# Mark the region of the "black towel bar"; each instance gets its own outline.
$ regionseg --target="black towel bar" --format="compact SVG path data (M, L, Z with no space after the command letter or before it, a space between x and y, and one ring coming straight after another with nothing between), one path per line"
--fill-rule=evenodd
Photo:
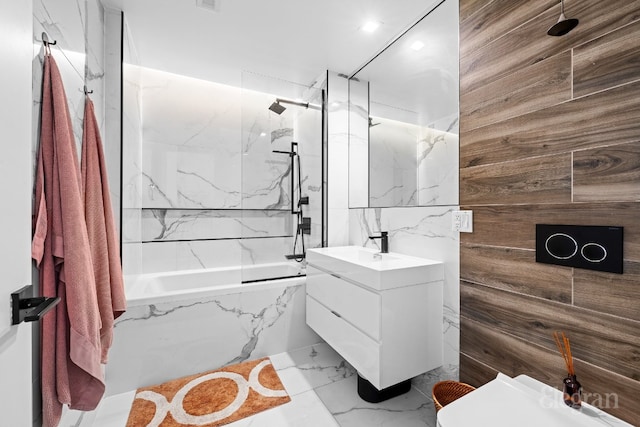
M32 297L33 287L32 285L28 285L11 294L12 312L12 323L13 325L21 323L22 321L29 322L40 320L44 314L56 306L60 301L60 297Z

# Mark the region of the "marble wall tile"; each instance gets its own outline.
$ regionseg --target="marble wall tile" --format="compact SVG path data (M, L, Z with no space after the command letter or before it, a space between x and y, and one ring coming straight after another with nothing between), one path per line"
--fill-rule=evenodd
M370 130L369 121L369 83L364 81L349 80L349 161L348 165L349 169L349 207L369 207L369 134Z
M240 106L240 91L232 87L149 69L141 68L143 116L142 120L143 150L143 167L142 200L145 207L239 208L241 200Z
M129 208L142 208L142 119L141 76L139 67L125 62L123 68L122 132L123 156L122 162L123 188L122 204L124 209ZM128 43L124 43L124 48L128 47ZM125 30L125 41L127 34Z
M110 360L106 374L108 396L140 387L246 360L261 357L311 345L321 340L305 323L305 288L303 284L293 285L284 284L280 287L235 293L196 300L186 300L132 307L116 321L114 344L110 352Z
M457 114L442 119L423 129L417 145L417 159L418 191L417 204L421 206L444 205L457 205L459 201L459 145L458 118Z
M142 242L142 219L141 215L142 201L142 81L141 69L138 65L137 53L125 19L123 31L123 49L122 116L122 210L123 270L126 276L143 273Z
M241 247L235 239L229 240L215 240L172 242L147 242L141 244L142 272L147 273L195 269L210 268L240 265L241 255Z
M142 241L165 241L242 238L252 237L291 236L293 218L289 211L219 210L192 210L145 209L142 213Z
M108 173L108 180L115 224L121 229L121 169L122 147L121 128L122 80L122 42L121 38L122 30L122 12L111 9L104 9L104 121L103 144ZM89 90L97 90L90 87Z
M328 203L328 209L348 208L348 187L344 184L348 182L349 174L349 143L348 139L349 125L348 94L348 79L330 71L328 75L328 160L328 179L329 187L328 194L329 198Z
M264 238L244 239L237 241L242 251L242 266L246 266L273 263L279 263L286 262L285 254L294 254L294 238L290 237L281 238L275 237L270 238ZM298 241L296 253L301 253L300 241Z
M329 70L327 86L328 129L327 142L327 183L328 241L328 246L340 246L348 243L348 232L349 226L348 222L349 190L348 182L349 176L349 143L348 139L349 125L348 92L348 79Z
M236 209L241 207L240 169L239 154L233 159L221 154L218 148L193 147L151 142L145 136L143 146L142 195L142 203L145 208L209 208Z
M277 153L270 153L265 156L253 154L244 156L242 164L243 172L241 185L242 189L242 207L246 209L290 209L291 199L290 183L292 178L290 158L286 155ZM286 151L291 150L287 146Z
M142 272L147 273L195 269L235 266L245 266L261 264L286 262L284 255L293 253L294 238L290 237L270 237L268 238L253 238L209 240L175 241L146 242L141 244ZM296 252L300 252L299 245Z
M421 126L380 117L372 117L373 125L370 129L371 152L370 167L368 171L370 203L372 207L455 205L458 203L458 152L457 115L439 121L429 126ZM439 130L442 126L447 130Z
M371 207L406 206L417 205L417 156L418 152L417 145L422 136L422 130L419 126L378 117L372 117L372 125L369 130L371 155L369 168L367 172L369 179L369 198Z
M329 246L344 246L349 244L350 226L350 209L338 208L328 210L328 216L329 218L327 226L328 228Z

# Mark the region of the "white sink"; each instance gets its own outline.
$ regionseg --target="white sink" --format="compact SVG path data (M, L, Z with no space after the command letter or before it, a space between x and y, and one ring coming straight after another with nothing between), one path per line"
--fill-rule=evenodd
M342 246L340 247L317 248L307 250L307 260L310 265L348 280L354 281L377 290L382 290L417 284L442 281L444 273L442 262L395 253L380 254L378 250L355 246Z

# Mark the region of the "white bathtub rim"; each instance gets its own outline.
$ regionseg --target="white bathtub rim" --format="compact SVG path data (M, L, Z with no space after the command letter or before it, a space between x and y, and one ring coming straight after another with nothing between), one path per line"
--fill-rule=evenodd
M221 295L230 295L256 291L290 287L291 286L299 286L306 283L306 276L300 276L244 283L239 282L194 289L188 289L176 291L167 291L160 294L150 295L146 295L140 290L149 280L167 274L165 273L148 273L150 274L134 275L125 278L126 288L127 307L147 306L153 304L158 304L173 301L177 301L212 298ZM178 272L173 272L167 273L173 275L180 275L189 271L194 272L202 272L202 270L185 270Z

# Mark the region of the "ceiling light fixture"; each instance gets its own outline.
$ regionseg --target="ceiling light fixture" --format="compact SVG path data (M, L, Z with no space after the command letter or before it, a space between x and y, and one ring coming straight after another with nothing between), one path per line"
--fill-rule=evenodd
M415 51L418 51L422 49L425 45L422 41L418 40L417 40L411 44L410 48Z
M361 30L365 32L372 33L379 28L380 24L380 22L374 21L367 21L361 28Z
M200 8L206 9L213 12L220 12L220 0L196 0L196 6Z

